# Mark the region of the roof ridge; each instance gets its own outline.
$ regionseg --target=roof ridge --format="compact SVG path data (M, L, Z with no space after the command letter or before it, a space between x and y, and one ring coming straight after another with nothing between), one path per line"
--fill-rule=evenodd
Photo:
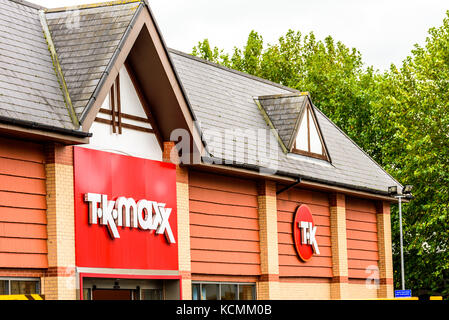
M256 76L240 71L218 64L190 54L171 48L166 49L171 53L177 54L184 57L203 63L207 64L211 66L216 67L229 72L246 77L247 78L267 84L275 86L282 89L287 90L293 93L302 93L299 90L285 86L281 84Z
M51 13L65 11L78 10L96 8L109 6L122 5L132 3L137 3L144 2L141 0L115 0L111 1L107 1L103 2L86 4L80 5L69 6L65 7L61 7L45 9L46 14L47 13ZM21 0L17 0L15 1L19 1Z
M306 91L305 92L297 91L299 92L291 93L285 93L281 94L269 95L258 96L256 97L260 100L267 100L280 98L293 97L310 96L310 93Z
M34 3L23 0L10 0L8 1L12 2L29 7L34 9L41 10L46 9L46 8L41 6Z

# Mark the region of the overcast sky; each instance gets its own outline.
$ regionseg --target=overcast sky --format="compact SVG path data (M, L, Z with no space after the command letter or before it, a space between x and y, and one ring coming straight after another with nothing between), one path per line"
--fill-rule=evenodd
M355 47L361 52L365 63L381 70L389 67L390 63L399 64L409 54L415 43L424 44L428 29L440 26L449 8L449 0L328 0L223 0L219 1L207 0L149 0L150 5L167 45L172 48L189 53L198 41L208 38L212 45L231 53L233 46L243 47L250 30L256 30L263 38L265 43L275 43L280 36L286 33L288 29L298 30L305 34L313 31L318 39L323 39L328 35L350 47ZM28 0L48 8L98 2L104 2L96 0Z

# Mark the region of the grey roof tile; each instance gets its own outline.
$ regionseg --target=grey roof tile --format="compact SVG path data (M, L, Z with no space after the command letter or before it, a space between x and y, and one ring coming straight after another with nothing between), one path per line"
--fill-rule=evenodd
M0 0L0 31L2 35L0 42L0 109L3 116L45 124L62 128L73 129L73 125L67 113L58 80L55 74L52 61L45 38L44 38L38 12L36 8L6 0Z
M212 129L223 135L228 130L243 129L267 129L267 125L253 100L253 97L294 93L298 96L298 91L213 64L174 50L170 50L171 58L185 90L194 113L198 120L203 131L210 134ZM252 138L243 143L246 153L246 163L254 163L260 166L268 165L274 169L299 175L306 179L329 182L341 185L377 191L386 192L388 186L398 183L357 146L320 111L313 106L318 121L332 161L331 164L323 160L313 159L298 155L285 155L277 141L268 141L264 146L266 150L261 150ZM272 101L264 104L274 119L280 132L286 135L290 134L292 129L292 119L296 119L300 109L300 97ZM230 154L227 150L236 150L235 141L222 138L215 139L207 135L203 137L212 156L228 160L233 160L241 155Z
M297 155L293 156L284 154L277 140L267 140L260 147L254 137L260 133L267 134L268 126L252 98L261 96L299 93L293 89L206 62L175 51L169 51L194 113L199 121L211 155L230 162L242 162L262 167L266 166L310 179L323 180L339 184L382 191L396 182L359 148L321 112L315 108L317 118L333 164ZM0 87L0 116L26 120L63 128L73 128L65 106L61 90L41 27L37 9L29 6L6 0L0 0ZM75 111L79 117L84 112L89 101L140 3L130 3L81 9L76 12L79 16L79 24L73 23L73 11L67 10L45 13ZM279 134L286 137L290 134L298 111L298 98L282 98L264 106L278 129ZM226 138L211 139L207 137L211 132L232 133ZM230 150L238 150L234 155Z
M306 95L298 95L296 94L292 96L284 96L286 95L278 96L274 95L262 97L258 97L258 101L267 114L283 143L287 149L291 149L292 140L298 120L304 110L307 99Z
M56 12L48 12L46 16L67 86L75 111L80 118L86 107L117 48L140 4L137 2L109 6L91 7L73 11L68 10ZM78 16L74 19L74 14Z

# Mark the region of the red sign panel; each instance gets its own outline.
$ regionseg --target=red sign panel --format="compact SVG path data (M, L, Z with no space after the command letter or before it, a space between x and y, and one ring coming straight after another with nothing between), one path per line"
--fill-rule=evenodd
M178 270L176 187L176 170L173 164L93 150L75 146L74 151L75 232L76 265L82 267L139 269Z
M314 224L312 214L308 206L306 205L302 205L297 208L293 223L293 234L294 242L297 253L301 260L306 261L310 260L313 254L320 254L317 242L316 241L316 228L317 228Z

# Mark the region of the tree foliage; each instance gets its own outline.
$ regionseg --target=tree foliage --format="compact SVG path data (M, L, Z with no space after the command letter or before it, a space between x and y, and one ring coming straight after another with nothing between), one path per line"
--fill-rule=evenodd
M417 45L400 66L391 65L389 70L380 72L364 65L361 53L328 36L323 40L317 40L312 32L304 36L298 31L290 30L275 43L264 46L263 37L252 30L243 48L234 48L231 55L216 47L212 49L207 38L193 48L192 54L225 66L273 81L311 94L314 104L318 107L394 177L400 182L413 185L414 200L403 205L403 222L405 253L406 285L416 293L424 293L449 295L449 148L449 10L441 27L430 29L424 46ZM392 213L393 247L395 288L400 288L399 232L397 212L397 206L393 206Z

